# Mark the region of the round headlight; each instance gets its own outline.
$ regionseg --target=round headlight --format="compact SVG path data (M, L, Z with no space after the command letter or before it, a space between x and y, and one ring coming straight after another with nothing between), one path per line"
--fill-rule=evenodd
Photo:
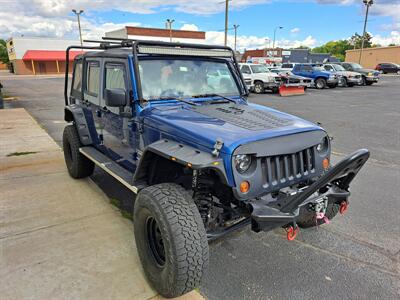
M317 145L317 151L321 154L326 154L324 153L328 150L329 146L329 139L327 136L323 138L321 142Z
M236 168L239 173L243 173L247 171L250 167L252 160L250 155L240 154L242 155L237 155L234 157L234 161Z

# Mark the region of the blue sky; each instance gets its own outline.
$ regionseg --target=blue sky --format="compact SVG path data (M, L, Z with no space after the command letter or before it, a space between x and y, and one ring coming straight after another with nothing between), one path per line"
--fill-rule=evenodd
M231 9L229 16L229 27L233 27L233 24L240 24L238 35L251 35L272 37L275 25L285 27L278 32L278 38L291 39L304 39L310 35L323 42L335 39L347 38L356 32L362 33L364 11L360 5L324 5L312 3L280 1L271 3L261 4L239 9ZM208 15L195 15L172 10L162 10L153 14L138 14L114 10L93 13L93 16L103 21L120 22L139 22L142 26L165 27L164 23L167 18L175 19L174 27L179 28L184 24L195 24L201 31L224 31L224 12ZM392 22L392 18L388 16L371 16L368 25L368 30L384 36L387 32L383 27ZM300 29L295 34L290 31L295 28Z
M167 18L175 19L174 28L206 31L207 41L211 43L223 43L224 3L219 0L188 1L184 0L125 0L103 1L81 0L20 0L16 1L0 0L0 37L6 38L17 35L68 38L77 38L76 18L71 12L72 8L86 10L82 17L82 26L86 38L96 38L108 31L128 25L134 25L164 28L164 23ZM267 46L266 38L272 39L275 26L285 27L277 32L277 46L287 47L303 45L314 47L331 40L348 38L356 32L361 33L362 31L365 8L361 0L297 0L287 1L265 0L232 0L230 4L229 25L239 24L238 35L239 48L254 48ZM391 43L400 44L400 0L376 0L371 9L368 31L374 36L374 42L385 45ZM229 42L233 42L233 29L230 33Z

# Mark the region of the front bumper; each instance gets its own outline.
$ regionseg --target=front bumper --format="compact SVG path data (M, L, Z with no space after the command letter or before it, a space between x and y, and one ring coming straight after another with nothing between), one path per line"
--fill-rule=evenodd
M327 80L327 84L330 85L338 84L339 80L340 79L337 78L333 79L329 79Z
M281 85L280 84L279 82L264 82L264 88L266 89L270 89L277 88Z
M330 202L339 203L346 200L350 194L348 190L351 182L370 156L370 152L364 148L356 151L327 171L324 175L308 186L300 190L295 193L275 198L275 199L268 198L254 199L249 202L252 210L251 217L252 230L257 232L260 231L266 231L292 224L296 225L296 220L299 215L300 207L310 203L315 203L322 198L326 199Z
M347 82L350 83L358 84L362 83L362 77L360 76L361 77L356 78L358 77L347 77Z
M376 84L379 80L379 77L377 76L366 76L366 81L371 82L375 82Z

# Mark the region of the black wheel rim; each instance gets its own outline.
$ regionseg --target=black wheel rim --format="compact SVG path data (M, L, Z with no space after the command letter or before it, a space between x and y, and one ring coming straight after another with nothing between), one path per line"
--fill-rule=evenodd
M157 264L162 268L165 264L165 250L163 241L160 229L159 228L157 222L153 217L149 217L146 222L146 235L148 244L152 254Z

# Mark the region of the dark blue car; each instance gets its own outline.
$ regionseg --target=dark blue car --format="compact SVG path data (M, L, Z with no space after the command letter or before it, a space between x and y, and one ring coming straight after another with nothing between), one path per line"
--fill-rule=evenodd
M323 224L339 212L344 213L348 205L349 185L369 156L368 150L358 150L334 166L330 165L331 146L328 134L319 126L291 115L263 106L251 104L247 101L248 92L232 50L227 47L128 40L101 42L98 46L88 47L72 46L67 49L65 87L65 120L70 123L65 128L63 136L64 157L69 174L74 178L90 177L96 165L132 191L134 231L138 252L148 279L155 289L165 297L179 296L199 286L208 262L208 242L248 225L256 232L282 227L287 230L287 237L290 241L296 236L299 226L305 228ZM76 49L94 50L74 59L72 83L68 78L69 50Z
M323 89L327 87L334 88L338 86L339 79L337 75L333 73L328 72L321 67L310 64L296 64L292 71L293 74L313 79L314 85L317 89Z

